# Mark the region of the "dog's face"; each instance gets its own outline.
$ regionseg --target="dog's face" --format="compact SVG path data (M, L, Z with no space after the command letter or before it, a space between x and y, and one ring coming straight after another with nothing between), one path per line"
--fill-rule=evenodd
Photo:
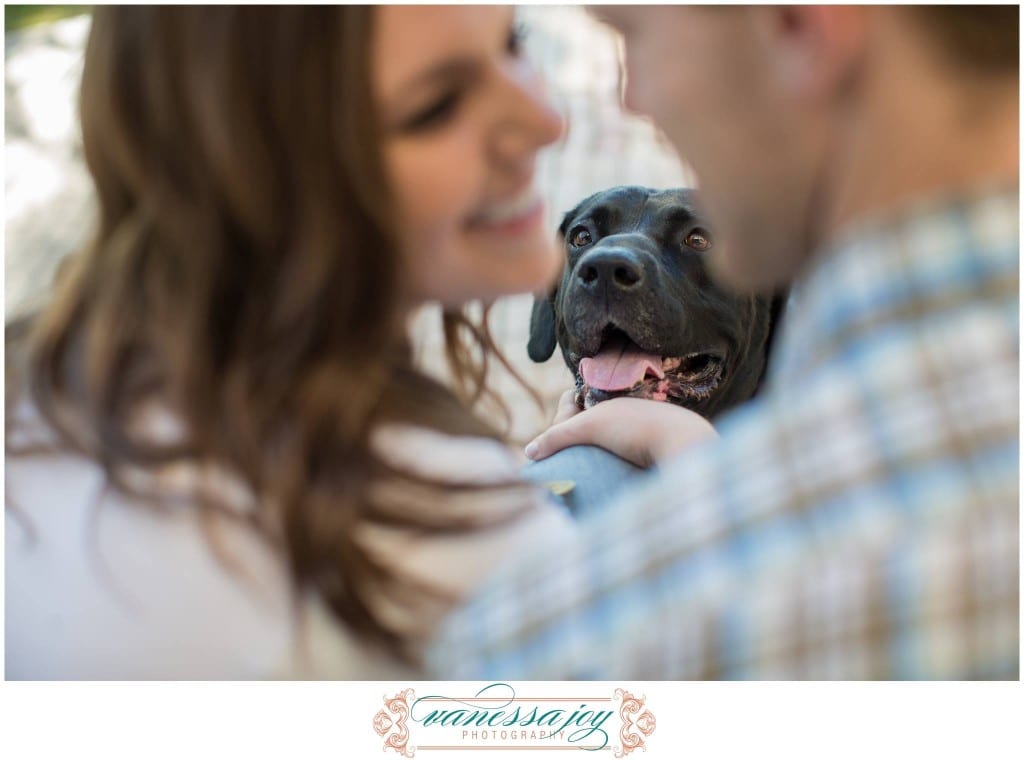
M709 417L752 396L762 377L773 326L783 299L733 295L713 283L705 270L704 256L715 244L714 229L699 211L694 190L680 189L661 191L638 187L618 187L591 196L566 215L559 229L568 260L555 292L534 304L528 350L533 361L547 361L558 344L568 366L576 375L577 403L585 407L622 395L672 402Z

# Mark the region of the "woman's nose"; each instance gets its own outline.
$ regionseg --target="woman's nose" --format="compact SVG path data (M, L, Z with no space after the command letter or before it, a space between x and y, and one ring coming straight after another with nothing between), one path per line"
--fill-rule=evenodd
M505 84L505 92L501 94L502 116L498 138L498 149L504 158L517 159L555 141L561 136L564 126L563 118L547 95L543 81L538 72L527 62L517 62L516 66L502 74Z

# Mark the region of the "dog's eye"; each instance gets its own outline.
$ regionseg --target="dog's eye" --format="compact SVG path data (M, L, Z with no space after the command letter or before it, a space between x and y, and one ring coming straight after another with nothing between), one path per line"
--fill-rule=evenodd
M697 228L690 232L684 240L685 245L697 251L705 251L711 248L711 240L708 232L703 229Z
M581 247L591 243L592 239L591 235L586 228L580 227L571 232L570 237L570 241L574 247Z

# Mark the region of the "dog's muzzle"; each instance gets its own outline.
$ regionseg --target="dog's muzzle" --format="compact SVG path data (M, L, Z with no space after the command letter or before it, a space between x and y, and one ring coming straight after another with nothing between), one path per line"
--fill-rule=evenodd
M576 375L577 405L586 408L611 398L625 396L686 403L694 403L707 399L721 382L725 365L725 356L713 351L693 352L681 357L667 357L645 351L624 332L610 325L604 330L598 353L580 360Z

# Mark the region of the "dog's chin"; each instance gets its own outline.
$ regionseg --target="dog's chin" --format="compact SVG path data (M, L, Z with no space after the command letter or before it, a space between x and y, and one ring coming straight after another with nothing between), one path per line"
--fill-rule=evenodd
M580 374L576 374L576 404L585 409L613 398L628 397L668 402L694 409L702 408L720 386L725 375L726 366L724 357L716 353L699 352L680 357L663 357L664 378L648 376L627 390L606 391L589 386Z

